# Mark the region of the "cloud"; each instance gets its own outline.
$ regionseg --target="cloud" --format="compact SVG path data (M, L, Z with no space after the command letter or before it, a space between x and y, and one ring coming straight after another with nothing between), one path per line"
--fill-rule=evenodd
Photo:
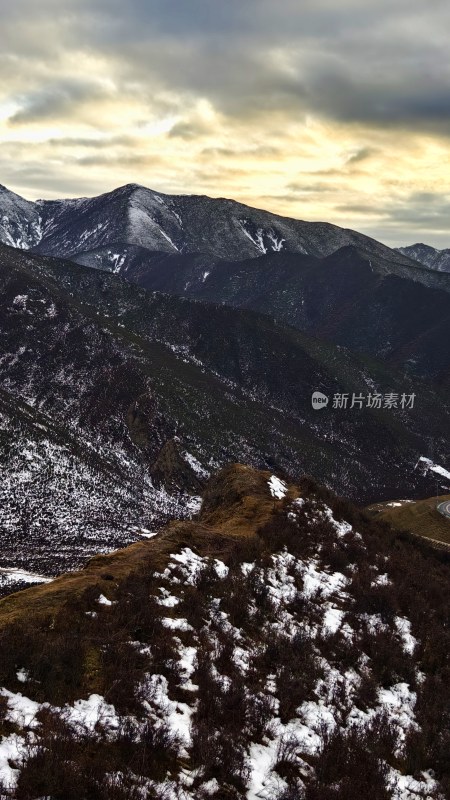
M301 5L293 0L253 0L212 3L208 0L130 0L126 5L116 0L43 0L38 5L31 0L17 0L2 12L2 60L11 73L17 61L28 64L64 65L65 58L71 68L83 70L83 61L88 56L117 80L119 95L133 90L150 100L156 89L173 91L193 98L206 97L222 113L240 118L271 113L304 114L314 112L339 121L370 123L427 130L438 129L448 135L450 86L445 32L450 24L450 7L439 0L424 9L404 0L372 0L362 3L351 0L304 0ZM85 90L99 91L98 85L80 86L73 79L42 86L34 93L21 95L26 107L18 112L16 120L66 112ZM78 64L69 60L78 55Z
M195 139L208 132L207 126L203 123L198 123L184 121L180 121L173 125L169 131L167 136L174 138L178 138L188 140Z
M137 142L135 137L123 135L121 136L99 138L89 137L61 137L48 139L47 143L50 147L62 149L66 148L72 150L72 149L87 148L93 150L104 149L118 146L122 146L128 148L133 148Z
M329 184L322 182L312 182L306 180L302 183L291 183L287 185L288 195L290 198L298 200L299 195L303 195L319 193L327 193L334 192L334 188Z
M141 86L143 92L149 83L193 96L206 97L222 113L240 118L271 113L307 114L313 112L341 121L370 123L427 130L438 128L448 134L450 77L446 67L446 42L443 33L450 24L450 11L447 5L437 0L427 12L402 0L371 0L363 4L344 0L295 3L290 0L251 0L214 4L207 0L130 0L126 7L115 0L104 2L82 2L80 15L69 35L69 41L83 37L88 47L110 60L117 73Z
M99 85L96 81L79 80L71 78L68 79L50 82L41 88L24 94L18 94L15 99L20 108L9 119L10 123L14 125L25 124L42 120L55 119L71 117L78 113L80 106L86 103L98 102L111 96L111 90Z
M441 237L447 211L446 187L450 178L447 155L450 132L450 70L447 57L450 8L447 0L426 4L400 0L237 0L217 4L207 0L133 0L17 0L3 6L0 38L0 181L31 193L90 194L133 180L166 191L224 194L257 205L263 202L276 212L380 230L391 241L418 226L414 238Z
M250 147L237 146L233 147L207 147L201 150L201 156L209 157L214 156L229 158L252 158L263 159L267 158L271 159L281 153L280 148L272 145L265 145L261 144Z
M307 114L313 111L331 119L420 127L447 126L449 118L450 75L447 69L445 31L450 23L450 12L446 4L436 0L426 14L402 0L370 0L363 4L347 0L306 0L300 5L292 0L253 0L212 3L207 0L130 0L126 5L116 0L43 0L37 5L31 0L18 0L2 13L2 65L11 73L25 62L30 73L31 65L65 65L82 70L87 55L114 76L122 93L133 89L150 99L157 87L196 97L207 97L221 113L239 117L269 113ZM25 109L18 112L18 119L28 120L33 113L43 115L66 111L82 89L66 78L61 86L44 85L25 99ZM78 64L70 62L70 56L78 56Z
M377 239L390 242L392 246L399 246L412 243L421 238L425 238L427 242L433 242L436 247L442 248L448 246L449 240L448 232L450 216L450 194L431 192L411 192L401 200L388 201L383 207L368 203L342 204L336 206L336 211L340 214L350 214L356 219L364 220L362 227L363 231Z
M358 164L371 158L377 151L374 147L366 146L361 148L347 159L347 165Z
M431 192L413 192L404 203L396 205L388 210L388 218L391 225L398 226L399 224L415 230L420 229L427 229L437 233L445 233L449 230L450 214L450 195Z

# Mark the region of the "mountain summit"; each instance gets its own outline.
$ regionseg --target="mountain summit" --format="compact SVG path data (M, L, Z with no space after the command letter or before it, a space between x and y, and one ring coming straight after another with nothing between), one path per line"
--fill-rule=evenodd
M398 251L409 258L413 259L432 270L446 272L450 272L450 248L440 250L423 243L417 243L412 245L399 248Z
M273 253L295 253L321 258L326 257L346 246L355 246L369 258L374 269L411 278L434 286L433 276L408 257L358 232L323 222L305 222L253 208L229 199L192 195L169 195L134 184L129 184L96 197L30 202L7 190L0 195L0 241L13 246L36 250L43 254L80 260L87 265L120 272L125 272L129 256L128 247L144 248L144 252L187 255L197 253L207 257L236 261Z

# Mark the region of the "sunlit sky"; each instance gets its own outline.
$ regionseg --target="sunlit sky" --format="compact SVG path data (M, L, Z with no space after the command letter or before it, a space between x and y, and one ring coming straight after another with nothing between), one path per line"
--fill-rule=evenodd
M30 199L94 195L133 181L162 192L228 197L292 217L310 220L324 220L359 230L394 246L423 241L438 247L450 247L450 61L448 51L450 5L446 0L147 0L0 0L0 183Z

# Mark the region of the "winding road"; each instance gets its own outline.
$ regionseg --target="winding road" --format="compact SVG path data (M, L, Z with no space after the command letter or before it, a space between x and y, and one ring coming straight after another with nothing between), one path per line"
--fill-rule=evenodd
M450 500L447 500L437 505L437 510L444 516L450 519Z

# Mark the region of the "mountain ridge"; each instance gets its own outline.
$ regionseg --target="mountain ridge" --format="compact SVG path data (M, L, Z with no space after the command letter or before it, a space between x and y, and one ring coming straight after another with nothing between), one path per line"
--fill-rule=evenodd
M61 200L40 200L33 204L10 192L2 200L15 210L12 219L5 212L6 221L0 229L0 241L15 246L23 246L45 254L72 258L100 247L112 247L117 241L125 241L128 245L143 246L146 250L170 253L204 253L212 257L234 260L256 257L267 252L296 252L324 258L349 243L361 247L372 259L375 268L385 269L386 262L393 275L406 270L412 279L427 283L439 280L417 268L417 262L363 234L325 222L306 222L254 208L227 198L213 198L203 195L171 195L149 189L137 184L128 184L96 197ZM17 225L22 211L25 215L23 230Z
M137 247L127 246L127 260L122 273L127 279L147 289L210 302L251 309L270 315L283 325L291 325L306 333L378 358L419 377L435 380L444 386L450 383L446 339L450 324L450 298L447 292L424 286L402 274L394 275L383 269L375 271L368 256L350 244L325 258L289 253L273 253L237 262L224 261L199 254L151 254ZM77 262L93 267L95 260L79 256ZM441 274L450 289L450 278Z

